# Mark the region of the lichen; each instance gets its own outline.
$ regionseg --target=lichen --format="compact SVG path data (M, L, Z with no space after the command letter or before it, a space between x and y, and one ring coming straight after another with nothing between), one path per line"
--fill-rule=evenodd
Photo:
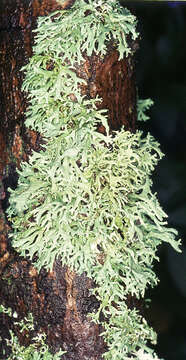
M104 330L103 334L108 346L108 351L103 355L105 359L120 360L153 358L152 352L146 345L149 340L154 343L156 336L136 309L130 310L126 304L127 295L131 294L137 297L144 296L146 288L157 284L157 278L153 270L153 261L158 258L156 251L161 242L168 242L179 252L179 243L175 239L177 231L167 227L166 215L160 206L156 195L152 191L151 173L163 155L158 144L150 134L145 135L140 131L131 133L123 128L110 134L107 119L107 110L98 110L97 105L100 99L87 99L81 95L81 85L86 81L76 76L74 64L82 65L84 61L83 54L91 56L93 52L104 58L110 40L118 50L120 59L132 52L126 40L130 35L134 40L138 35L136 29L136 19L127 9L123 9L117 1L89 0L88 3L81 0L69 10L60 11L39 19L35 37L34 55L23 69L26 73L23 90L27 92L30 103L27 113L26 125L32 129L41 132L46 142L41 152L33 151L28 162L22 163L17 190L11 190L10 204L8 215L13 227L12 244L20 254L31 259L39 270L43 267L52 270L55 259L60 258L62 265L67 265L81 275L84 272L95 281L96 287L92 291L100 302L100 309L91 315L93 321L100 323L100 312L105 320L102 323ZM144 110L151 102L138 102L139 120L146 120ZM97 125L101 122L105 129L105 134L97 133Z
M66 352L60 350L54 355L49 351L49 347L46 343L46 336L44 333L38 332L37 336L34 337L33 341L30 345L26 347L20 344L18 338L11 329L10 332L10 339L6 340L7 344L11 349L11 355L6 360L60 360L62 355ZM20 334L24 332L28 335L30 331L34 331L34 321L32 313L28 313L27 317L18 322L16 320L18 316L17 312L13 312L11 308L7 308L0 304L0 312L14 318L14 323L19 329Z

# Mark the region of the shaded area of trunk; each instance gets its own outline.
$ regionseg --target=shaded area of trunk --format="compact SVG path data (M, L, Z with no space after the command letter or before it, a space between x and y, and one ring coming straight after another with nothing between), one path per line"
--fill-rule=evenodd
M36 20L38 16L47 14L61 7L53 0L35 0L31 1L21 0L2 0L0 7L0 67L1 71L0 92L1 105L0 114L1 125L0 130L0 200L1 204L0 213L0 303L10 307L18 313L18 320L22 319L28 312L32 312L34 317L35 329L31 335L20 333L18 327L10 317L1 314L0 321L0 335L1 339L0 354L1 359L7 359L9 350L6 346L5 338L10 337L9 330L13 328L21 343L27 345L30 340L39 329L46 332L49 345L54 353L61 347L68 352L62 359L67 360L100 360L106 347L102 339L99 335L103 329L99 325L93 324L87 314L98 309L99 303L89 290L95 285L85 274L79 276L65 267L61 267L59 260L55 263L53 271L48 273L42 269L39 274L31 263L17 254L11 247L8 235L10 228L6 219L5 210L8 205L8 187L16 188L18 177L16 171L22 161L28 159L32 149L39 151L42 140L40 135L25 128L24 123L24 115L27 103L25 94L20 91L23 79L23 74L20 70L32 54L33 38L32 30L36 27ZM105 58L101 59L94 55L90 58L85 56L85 63L77 69L78 75L86 80L88 85L82 89L82 93L89 97L101 96L103 100L99 107L108 109L108 117L109 125L112 130L120 129L123 124L127 130L135 131L136 117L136 91L133 55L124 60L118 61L118 52L111 46ZM129 299L129 304L132 308L136 303L134 299ZM100 123L99 131L105 132ZM2 353L3 348L6 353Z

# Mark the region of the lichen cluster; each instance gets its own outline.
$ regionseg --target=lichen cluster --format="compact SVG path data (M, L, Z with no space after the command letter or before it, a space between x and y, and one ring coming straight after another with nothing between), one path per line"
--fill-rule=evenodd
M47 336L43 333L38 333L33 339L32 343L26 347L20 344L18 338L11 329L10 331L10 338L6 340L7 346L11 348L11 355L5 360L60 360L62 355L66 352L60 350L57 354L52 354L49 350L49 348L45 341ZM10 309L12 308L6 308L2 305L0 305L0 313L3 313L9 316L14 318L14 324L19 328L19 332L22 333L24 332L27 335L34 330L34 322L32 314L28 313L27 317L26 317L20 321L16 321L18 314Z
M155 342L155 334L136 309L130 310L126 304L127 295L143 296L148 285L153 286L158 282L152 268L154 259L158 259L156 252L158 246L164 241L171 244L178 251L179 243L175 241L176 231L167 227L166 216L151 189L152 185L151 175L162 154L157 143L149 133L146 137L140 130L133 134L123 128L110 134L107 121L107 110L97 110L97 105L100 99L88 99L81 95L81 84L86 81L77 77L74 66L82 65L84 61L83 54L90 56L95 53L104 58L110 40L118 50L120 59L129 54L131 50L128 46L127 37L137 38L136 19L127 9L123 9L117 1L91 0L87 2L80 0L70 10L57 12L39 19L35 38L34 55L23 69L26 73L23 90L27 92L30 103L27 113L26 126L40 132L45 140L42 151L38 152L33 151L28 163L24 162L19 173L19 182L16 190L11 191L10 204L8 215L13 227L12 244L19 253L30 258L38 269L42 267L52 270L56 257L60 258L62 265L67 265L80 274L84 272L95 281L96 288L92 291L100 301L100 309L91 315L93 321L100 323L100 313L102 313L104 331L103 335L108 345L108 351L103 355L106 360L153 359L152 351L146 345L147 341ZM146 120L144 111L152 102L138 102L138 120ZM105 128L105 134L97 133L97 125L101 122Z

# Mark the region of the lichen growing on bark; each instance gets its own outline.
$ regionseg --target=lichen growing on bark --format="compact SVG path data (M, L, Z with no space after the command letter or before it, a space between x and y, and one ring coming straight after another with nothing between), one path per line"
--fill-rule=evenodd
M23 70L27 73L22 88L27 93L30 104L27 111L26 125L42 134L45 141L40 152L33 151L28 162L22 163L17 189L11 191L10 204L8 215L13 227L12 244L20 254L31 259L39 271L42 267L52 270L55 259L79 274L86 273L97 285L92 291L100 303L99 309L90 314L93 322L102 324L104 328L103 335L109 350L103 355L105 359L120 360L153 358L152 352L146 345L149 340L154 343L156 336L136 309L129 309L126 303L127 296L131 294L137 297L143 296L147 287L156 285L157 279L152 269L154 259L158 259L156 252L158 246L164 241L171 244L179 252L179 243L175 239L177 231L167 227L166 215L160 206L156 194L151 193L152 182L151 175L162 154L157 143L150 134L144 135L141 131L129 132L124 127L119 131L109 131L107 109L99 109L99 104L102 100L97 96L92 98L83 95L83 88L87 85L86 80L77 75L77 66L83 66L86 56L98 55L104 60L109 44L118 52L118 61L132 53L130 45L137 38L136 19L127 9L123 9L117 1L91 0L87 2L81 0L70 9L56 12L39 20L35 39L34 54ZM144 110L151 103L147 102L138 102L139 119L145 119ZM97 131L100 122L103 127L103 134Z

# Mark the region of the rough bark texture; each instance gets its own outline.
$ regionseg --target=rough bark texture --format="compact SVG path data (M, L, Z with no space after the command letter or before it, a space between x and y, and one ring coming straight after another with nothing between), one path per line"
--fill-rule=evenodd
M20 162L28 159L32 149L39 151L42 140L39 134L27 130L24 125L24 115L27 104L25 95L21 91L23 75L20 70L32 54L33 38L32 30L36 25L36 20L38 16L47 14L61 7L55 0L1 0L0 9L0 97L1 101L0 114L0 263L0 303L17 311L19 320L25 316L30 310L33 314L35 323L35 331L41 329L47 333L47 340L53 352L57 351L61 347L68 352L62 359L67 360L101 360L106 347L102 339L99 335L102 329L97 325L93 324L87 316L88 312L95 311L99 305L97 300L89 291L94 285L91 280L87 278L85 273L79 276L65 267L61 267L60 262L56 262L53 271L48 273L44 270L38 273L31 263L17 254L11 247L8 239L9 225L6 219L5 210L8 204L8 187L16 188L17 180L16 168L20 167ZM90 58L86 57L86 62L76 71L79 75L87 80L88 86L82 88L82 92L89 97L94 97L98 94L103 100L100 108L108 108L109 124L111 129L116 130L123 125L131 131L135 131L136 111L136 92L133 56L118 62L118 52L111 46L105 59L94 56ZM28 344L34 334L20 333L18 327L13 320L6 315L0 315L0 359L7 359L9 351L5 339L10 337L9 330L14 329L22 344ZM74 1L67 1L62 4L68 6ZM130 306L134 306L134 299L129 299ZM100 124L99 131L104 132L104 127ZM3 355L2 349L7 352Z

